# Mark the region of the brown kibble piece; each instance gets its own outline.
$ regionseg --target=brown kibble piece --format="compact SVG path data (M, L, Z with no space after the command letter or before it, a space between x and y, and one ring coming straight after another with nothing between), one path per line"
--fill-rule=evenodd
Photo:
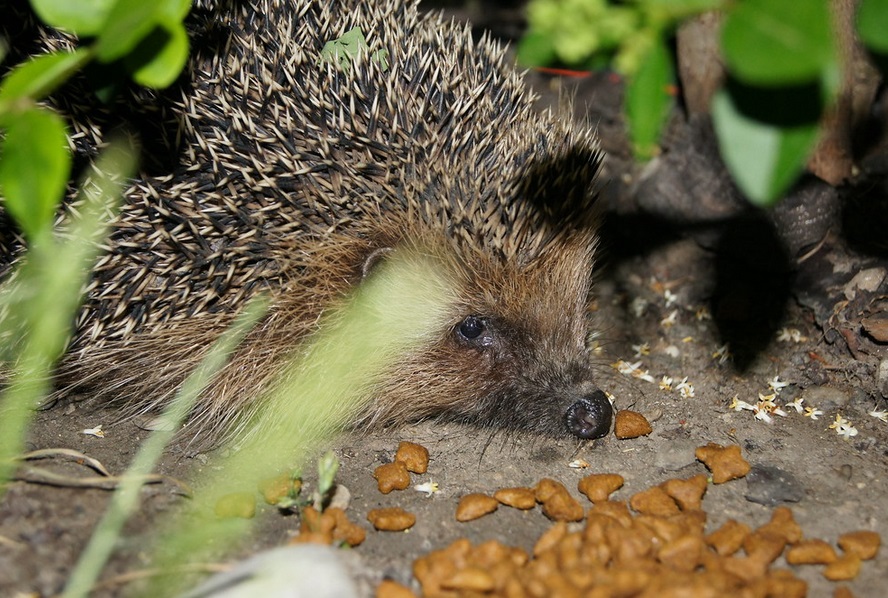
M423 474L427 472L429 460L429 453L427 449L421 445L406 441L400 441L394 460L404 463L408 471L419 474Z
M824 577L831 581L846 581L854 579L859 573L861 565L861 560L859 556L853 552L849 552L827 565L823 572Z
M606 502L596 503L594 507L590 510L589 515L605 515L617 521L624 527L630 527L634 521L625 501L607 501Z
M747 556L743 557L737 556L730 556L721 559L720 564L721 568L726 572L743 580L748 583L761 578L766 574L768 565L765 561Z
M640 514L634 519L635 524L643 526L649 529L664 543L670 542L684 536L689 535L687 527L684 522L676 520L672 517L661 517L650 515Z
M791 509L782 506L774 509L772 516L770 521L759 529L759 531L766 531L779 534L786 539L787 543L792 544L799 542L802 537L802 531L800 525L795 521Z
M880 545L880 537L878 533L866 530L858 530L860 531L849 532L844 534L839 537L838 542L839 547L846 553L855 553L862 560L868 560L874 558L878 552Z
M603 474L591 474L581 479L578 483L578 490L586 496L591 502L596 503L607 501L611 494L623 486L624 482L624 478L618 474L605 473Z
M707 549L701 536L685 535L667 543L662 546L659 551L657 557L660 562L671 569L688 573L694 571L700 562L703 552Z
M366 539L366 532L363 527L356 524L349 520L344 510L337 507L328 507L324 512L324 516L329 516L334 519L335 524L332 530L334 540L345 543L353 547L360 545Z
M259 486L259 490L267 504L272 505L278 504L282 499L298 495L302 486L302 480L298 478L294 478L291 474L282 474L282 475L260 482Z
M392 580L384 579L377 588L376 594L376 598L416 598L416 595L407 587Z
M333 541L332 533L328 532L322 532L302 531L291 540L291 544L302 544L307 543L327 545L331 545Z
M332 514L326 512L322 513L312 506L306 506L301 513L300 532L306 532L331 533L336 524L336 520Z
M368 513L367 518L375 529L382 531L402 531L410 528L415 524L416 518L413 514L403 510L400 507L373 509Z
M557 522L539 537L533 549L533 555L536 557L548 550L558 545L567 534L568 530L566 522L561 521Z
M719 556L729 556L735 553L742 546L745 539L750 533L750 529L747 525L732 519L730 519L723 524L720 528L706 537L706 542L716 551Z
M542 503L549 499L552 495L558 492L566 491L566 487L558 481L548 478L542 478L536 485L534 489L536 501Z
M808 586L806 582L796 577L791 571L784 569L779 569L770 572L767 576L766 585L767 595L782 598L806 598Z
M532 489L523 487L517 487L515 488L507 488L501 489L494 493L494 498L499 502L504 505L523 510L532 509L536 504L535 492Z
M670 479L660 485L668 495L673 499L683 511L700 509L702 506L702 499L708 486L707 477L703 474L699 474L687 479Z
M656 538L651 531L640 526L636 526L626 529L621 529L615 526L604 529L604 535L613 553L615 561L627 565L647 558L653 548Z
M696 458L705 464L712 474L713 483L718 484L731 480L744 477L750 470L750 465L742 456L740 447L736 445L723 446L713 443L697 448L695 452Z
M583 519L585 514L583 507L580 504L562 485L559 490L549 496L542 504L542 510L544 515L550 519L556 521L579 521Z
M477 519L496 510L499 504L495 498L479 493L473 493L463 496L460 500L456 512L456 519L461 522L465 522Z
M615 436L619 439L630 439L646 435L652 433L652 427L646 418L640 413L628 410L619 410L615 416Z
M671 496L668 495L664 489L658 486L655 486L634 495L630 498L629 504L636 512L652 515L666 517L680 513L678 506Z
M786 539L782 536L771 532L757 530L745 538L743 545L745 551L749 557L760 561L769 564L775 560L782 554L786 544Z
M394 461L394 462L381 465L376 468L373 475L377 479L379 491L384 494L388 494L393 490L402 490L407 488L410 483L410 477L405 463L401 461Z
M441 587L445 589L460 590L480 592L488 592L494 589L494 579L488 572L478 567L469 566L456 572L449 578L441 582Z
M318 511L312 506L307 506L301 511L300 520L300 531L299 535L292 539L292 543L313 543L330 545L333 541L333 530L336 525L336 520L332 514L326 512L322 513Z
M224 495L216 501L214 508L215 515L220 518L238 518L249 519L255 517L256 507L256 501L255 496L251 493L241 492Z
M785 556L787 563L795 565L802 564L829 564L835 562L837 558L835 551L831 545L824 541L819 539L810 539L806 540L802 540L788 550Z

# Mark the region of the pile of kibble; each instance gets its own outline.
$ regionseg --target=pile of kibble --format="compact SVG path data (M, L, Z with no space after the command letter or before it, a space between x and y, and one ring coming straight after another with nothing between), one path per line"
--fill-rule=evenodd
M702 500L709 483L723 483L745 476L750 469L738 446L709 445L697 448L696 457L710 469L710 477L702 474L685 479L672 479L632 495L628 502L608 500L610 495L624 485L622 475L606 473L588 475L578 482L578 490L593 504L588 512L561 482L545 478L531 488L504 488L490 496L475 493L462 496L454 515L458 521L471 521L504 506L521 509L537 508L556 523L538 539L531 553L490 540L474 547L466 538L417 559L412 567L422 595L428 598L498 596L509 597L592 597L671 596L704 597L801 597L807 595L807 584L790 570L771 566L782 555L789 565L820 565L827 580L846 581L857 576L863 561L874 558L881 544L879 534L867 530L844 533L838 540L838 550L823 540L805 538L788 507L776 507L769 522L755 530L733 519L707 535ZM407 598L418 594L398 583L387 579L377 589L377 598ZM402 468L388 463L376 472L381 491L389 492L408 485L403 480L393 485L386 472ZM404 525L376 529L408 529L416 519L400 509L385 509L392 515L403 516ZM852 596L848 587L838 585L835 596ZM398 453L417 450L402 442Z
M838 582L852 580L858 575L863 561L875 558L880 546L880 535L869 530L851 531L838 537L838 549L823 540L805 538L789 507L776 507L769 522L756 529L732 519L707 535L703 498L710 483L719 484L744 477L751 469L737 445L722 446L711 443L696 449L696 456L711 472L684 479L672 479L632 495L628 501L610 501L610 495L625 484L622 476L611 473L592 474L580 479L577 490L593 505L588 510L562 483L545 477L532 487L502 488L490 496L474 492L461 497L454 516L463 523L485 516L502 506L525 510L539 508L554 524L537 541L531 553L493 540L474 546L464 538L442 549L416 559L412 567L421 595L427 598L670 597L711 597L790 598L807 596L807 583L788 569L771 566L782 555L788 565L820 565L825 578ZM363 539L362 529L349 521L340 510L314 511L304 512L301 533L294 541L359 544ZM379 466L374 473L381 493L409 488L410 474L427 472L429 451L416 443L401 442L392 462ZM366 517L378 531L404 531L415 525L415 516L399 507L371 510ZM392 580L384 580L377 589L377 598L417 598L413 590ZM650 426L633 424L634 431L622 431L622 438L650 433ZM838 585L833 596L847 598L853 595L847 587Z

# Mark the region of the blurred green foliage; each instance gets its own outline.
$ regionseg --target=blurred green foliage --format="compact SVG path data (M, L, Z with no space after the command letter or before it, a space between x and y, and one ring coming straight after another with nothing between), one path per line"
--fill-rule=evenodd
M6 213L20 230L27 243L27 251L0 288L0 325L4 386L0 407L0 487L15 470L14 457L20 452L32 410L42 402L51 388L51 373L68 340L81 292L97 254L97 248L127 178L135 172L135 150L125 141L112 141L97 161L74 199L79 208L58 222L66 234L58 234L57 223L61 205L71 185L72 158L66 120L42 101L92 61L108 63L120 61L135 81L157 88L172 84L184 65L189 51L183 21L190 7L190 0L165 0L149 3L133 0L33 0L32 8L46 25L77 35L81 44L76 49L44 53L8 68L0 84L0 198Z
M584 68L610 66L626 77L625 113L631 141L640 160L656 156L658 141L672 101L668 91L675 86L671 43L677 27L689 18L713 10L723 12L721 51L729 79L713 101L712 115L723 158L738 185L752 202L762 206L774 205L801 173L818 137L820 117L837 95L841 79L840 51L835 42L828 0L531 0L528 10L529 29L518 50L519 61L526 65L560 64ZM860 0L856 24L860 38L881 64L888 47L888 0ZM796 110L783 109L792 104Z

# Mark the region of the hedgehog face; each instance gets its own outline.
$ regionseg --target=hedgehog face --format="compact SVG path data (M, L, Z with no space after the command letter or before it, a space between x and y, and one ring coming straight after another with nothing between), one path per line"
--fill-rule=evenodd
M572 436L584 439L599 438L609 433L614 413L608 399L595 383L592 360L587 344L590 329L588 303L594 238L561 243L523 267L479 253L458 252L447 261L456 285L449 321L436 340L394 367L379 393L377 418L398 420L437 415L503 430L527 430L551 436Z
M523 429L556 436L568 434L584 439L600 438L610 432L614 412L607 397L592 381L591 362L588 350L578 342L563 346L564 330L553 330L546 336L531 333L527 323L509 323L497 317L471 314L465 317L454 327L452 337L468 368L474 369L474 379L484 378L491 383L479 385L481 392L476 401L465 403L476 407L460 414L464 417L490 426L511 430ZM565 328L575 328L572 323Z

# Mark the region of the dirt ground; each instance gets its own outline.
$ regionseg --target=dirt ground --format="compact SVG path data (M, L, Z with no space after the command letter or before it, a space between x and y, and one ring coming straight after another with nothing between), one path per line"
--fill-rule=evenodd
M612 498L621 500L668 479L707 473L693 451L706 443L738 444L754 468L779 468L781 480L743 479L708 487L703 504L711 531L732 517L755 528L769 520L775 504L790 506L806 537L835 542L841 533L861 529L875 530L888 540L888 423L869 413L888 411L888 346L884 335L888 272L883 239L863 235L849 224L870 218L853 214L865 188L872 205L883 205L888 194L876 155L858 182L841 191L845 212L816 251L802 262L784 255L768 224L747 215L715 225L680 224L624 207L639 171L628 164L617 113L620 83L605 73L580 80L559 80L535 74L531 81L547 98L557 97L561 87L575 88L577 111L597 122L609 157L602 195L612 208L603 229L603 249L597 284L601 387L614 395L617 407L641 412L653 423L651 435L619 441L613 435L590 443L497 433L450 423L430 422L368 435L345 434L333 443L342 465L336 480L351 492L350 518L368 528L367 540L353 552L358 558L362 588L368 595L383 576L410 584L412 560L464 536L474 543L490 539L530 550L540 534L553 525L538 509L523 512L505 507L472 523L457 523L453 513L462 494L533 485L544 476L560 480L578 497L576 481L592 472L620 472L626 483ZM0 596L51 596L58 593L109 499L108 491L14 482L0 504ZM107 426L104 439L80 433L103 422L103 414L81 403L39 412L29 438L29 448L67 447L99 459L111 472L121 473L146 433L131 423ZM146 486L139 511L129 523L104 578L149 567L143 550L158 518L185 500L173 483ZM391 460L400 439L424 444L432 455L428 473L413 476L415 482L436 481L440 490L430 497L410 489L382 496L371 474L377 465ZM296 518L262 506L260 530L240 554L287 543L299 527ZM753 404L773 391L774 381L786 383L775 400L781 407L797 399L823 412L816 420L787 407L769 423L755 418L751 410L731 410L732 398ZM883 550L847 585L855 596L882 596L888 576L888 551ZM364 519L368 509L397 505L415 514L418 523L406 533L375 532ZM221 456L210 453L187 458L174 450L165 455L160 472L178 478L214 465ZM792 570L809 584L809 596L831 596L837 584L824 580L819 566L792 566ZM858 434L846 439L830 428L839 414L852 423ZM46 466L63 474L85 475L82 465L56 460ZM123 584L100 589L95 595L118 595L127 587ZM620 373L613 363L638 364L633 373ZM686 378L694 396L683 396L677 387ZM672 391L658 387L663 375L673 378ZM567 466L577 458L590 463L585 470ZM869 221L869 230L888 230ZM653 383L637 375L647 371Z

